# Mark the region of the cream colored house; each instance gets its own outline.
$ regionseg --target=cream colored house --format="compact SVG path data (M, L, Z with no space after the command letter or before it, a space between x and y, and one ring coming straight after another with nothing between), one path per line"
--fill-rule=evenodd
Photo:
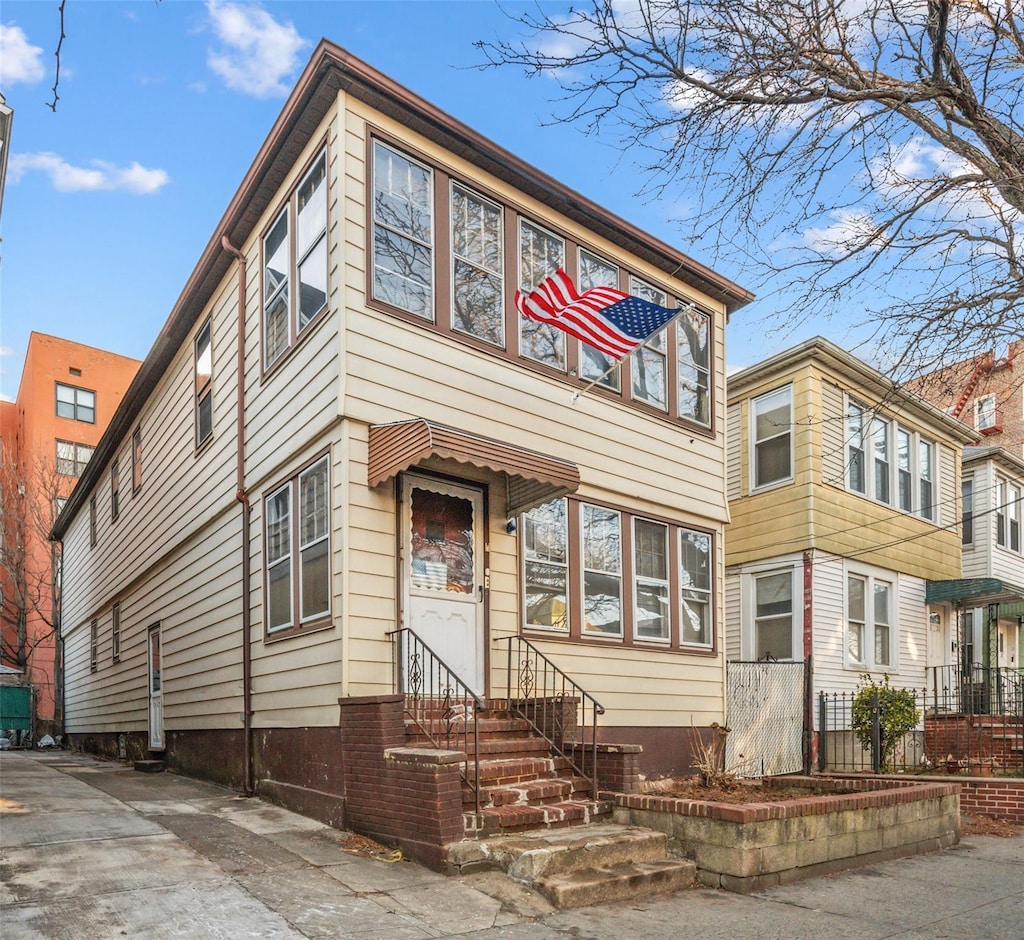
M926 605L928 582L960 578L960 458L964 446L977 440L974 431L934 407L899 390L889 379L828 341L817 337L730 377L728 415L728 496L732 519L726 534L726 647L729 660L812 660L812 692L852 692L864 673L906 688L923 688L929 659L941 655L951 604Z
M752 299L748 292L549 178L326 41L315 53L218 226L54 532L64 545L63 639L68 733L85 746L162 754L171 767L265 794L319 816L346 820L355 788L346 717L422 687L424 659L407 659L413 632L447 668L448 688L478 706L509 695L509 661L521 638L602 706L596 740L644 745L640 766L665 771L686 762L686 729L722 720L724 662L725 394L723 341L728 313ZM661 339L577 397L609 364L566 335L518 318L512 299L561 265L583 286L611 284L669 306L695 304Z

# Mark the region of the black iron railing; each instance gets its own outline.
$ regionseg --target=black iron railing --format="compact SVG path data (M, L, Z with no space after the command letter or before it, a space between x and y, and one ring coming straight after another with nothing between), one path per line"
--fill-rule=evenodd
M395 689L405 696L405 713L436 748L462 751L466 756L462 768L462 778L474 793L476 814L480 812L478 715L485 707L485 702L408 627L387 633L392 640Z
M927 671L928 705L931 714L955 714L1024 717L1024 676L1018 670L1002 667L988 667L977 663L969 666L953 665L929 667Z
M603 706L524 638L515 636L496 639L495 646L506 648L505 680L509 712L530 722L535 732L544 738L555 752L569 761L577 774L589 780L595 797L597 793L597 718L606 711ZM500 697L500 691L494 691L495 697Z

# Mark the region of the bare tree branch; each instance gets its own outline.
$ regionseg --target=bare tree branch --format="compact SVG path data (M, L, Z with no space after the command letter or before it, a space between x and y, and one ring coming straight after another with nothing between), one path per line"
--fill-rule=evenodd
M1018 0L664 0L593 0L560 16L534 10L514 15L526 39L477 43L490 65L512 65L556 78L563 91L558 119L575 121L588 133L612 131L644 157L643 197L683 197L689 204L688 231L704 237L718 264L736 264L772 297L789 301L777 314L785 325L838 313L872 326L901 374L931 370L950 360L999 346L1021 336L1024 284L1021 226L1024 221L1024 109L1024 12Z
M54 55L56 60L55 75L54 85L52 89L53 95L52 101L48 103L48 107L55 113L59 99L58 90L60 80L61 56L63 43L66 37L65 32L65 12L66 0L60 0L59 5L60 34Z

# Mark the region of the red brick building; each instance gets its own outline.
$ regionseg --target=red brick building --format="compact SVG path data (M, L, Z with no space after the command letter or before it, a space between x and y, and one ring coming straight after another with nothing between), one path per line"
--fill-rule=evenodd
M31 332L16 402L0 402L0 433L3 498L3 563L0 567L0 586L3 598L1 664L22 669L33 690L33 708L37 736L60 726L58 660L54 624L53 595L54 547L46 537L50 525L80 476L105 428L137 372L140 361L53 336Z
M907 383L907 388L977 430L984 436L986 446L1001 447L1015 457L1024 457L1024 337L1010 343L1003 349L975 356Z

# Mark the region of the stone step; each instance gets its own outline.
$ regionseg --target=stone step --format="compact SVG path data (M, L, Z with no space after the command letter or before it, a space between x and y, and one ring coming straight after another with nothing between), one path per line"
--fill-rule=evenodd
M482 788L481 799L483 804L489 806L500 806L525 802L539 804L555 802L579 796L589 798L592 794L589 780L576 776L544 777L522 782L517 784ZM471 789L465 787L463 795L463 804L475 802L475 797Z
M536 805L522 803L481 809L477 832L480 837L583 825L603 819L610 819L613 808L611 801L585 800L572 800Z
M633 901L657 895L669 893L693 885L696 875L696 864L691 861L665 858L657 861L627 862L605 868L582 869L542 879L535 884L536 889L560 910L626 900Z

